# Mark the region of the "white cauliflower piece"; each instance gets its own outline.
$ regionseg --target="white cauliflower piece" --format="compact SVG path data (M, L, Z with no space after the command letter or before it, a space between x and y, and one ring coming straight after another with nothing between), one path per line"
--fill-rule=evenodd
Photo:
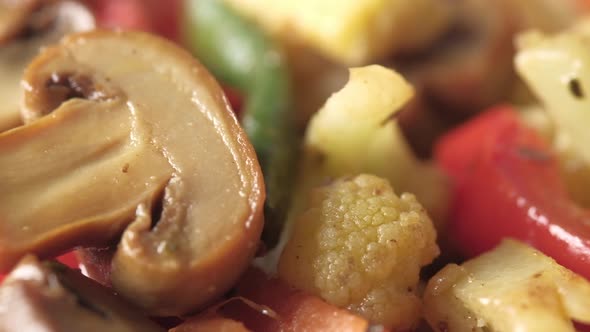
M426 319L435 331L446 332L486 332L501 331L575 332L572 319L585 323L590 323L590 283L582 277L559 265L551 258L532 248L514 240L506 240L493 250L467 262L462 265L450 264L437 273L428 283L424 296L424 310Z
M404 78L393 70L375 65L350 69L350 81L339 91L331 96L321 110L313 116L306 131L304 146L304 155L305 163L302 175L303 188L296 192L296 196L307 197L305 192L326 178L369 173L388 179L397 190L415 194L431 215L438 229L442 229L446 217L449 199L449 189L447 180L441 171L434 165L417 159L401 131L395 116L413 96L414 91Z
M275 272L278 259L289 236L295 218L306 209L310 192L315 187L330 179L366 173L385 178L400 192L409 192L414 194L431 216L439 232L444 231L449 202L449 182L442 172L433 164L419 160L413 153L397 123L396 114L413 96L413 89L402 76L390 69L376 65L350 69L350 77L348 83L339 91L333 94L313 117L308 125L304 140L302 162L287 220L279 245L264 257L256 260L256 264L269 273Z
M420 315L421 302L416 293L421 267L431 262L440 253L436 243L436 232L425 210L412 194L396 195L387 180L371 175L360 175L350 179L344 178L312 191L310 208L300 215L293 226L292 235L280 258L278 270L282 278L297 287L318 295L332 304L352 310L375 322L397 329L408 329L415 325Z

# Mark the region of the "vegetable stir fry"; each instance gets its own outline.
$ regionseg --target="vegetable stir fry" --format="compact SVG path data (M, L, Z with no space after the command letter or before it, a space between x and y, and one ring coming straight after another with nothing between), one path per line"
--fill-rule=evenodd
M412 1L390 0L0 0L0 275L0 331L385 331L590 331L590 157L587 109L590 105L590 2L583 0L422 0Z

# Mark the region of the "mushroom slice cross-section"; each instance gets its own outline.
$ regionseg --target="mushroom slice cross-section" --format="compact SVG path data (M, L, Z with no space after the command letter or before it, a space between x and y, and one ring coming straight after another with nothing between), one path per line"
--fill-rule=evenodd
M26 114L21 115L19 111L22 94L20 86L20 80L24 70L30 61L38 54L41 47L58 42L65 34L93 29L95 25L94 18L87 8L79 3L71 1L11 0L0 0L0 101L0 132L22 125L23 121Z
M22 0L18 1L10 0L0 0L0 46L24 31L25 30L30 16L41 4L41 0Z
M119 240L112 264L112 284L117 292L155 315L180 315L196 309L229 289L252 257L256 249L262 227L262 206L264 198L264 185L255 153L232 112L219 86L203 67L186 52L169 42L143 33L95 31L65 38L59 45L45 50L29 65L24 78L25 93L24 108L39 119L0 135L0 268L7 270L28 252L47 257L77 246L105 246Z

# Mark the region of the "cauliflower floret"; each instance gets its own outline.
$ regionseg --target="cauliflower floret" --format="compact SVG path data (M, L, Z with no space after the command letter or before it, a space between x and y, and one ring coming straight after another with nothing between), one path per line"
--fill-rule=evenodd
M439 230L443 230L448 206L448 182L440 170L430 162L423 162L416 157L402 133L397 121L397 115L406 103L413 97L414 91L404 78L393 70L376 65L350 69L350 81L339 91L331 96L323 107L311 119L307 128L303 146L304 162L300 185L295 194L295 199L307 196L307 191L327 178L368 173L385 178L399 191L414 193L429 212ZM296 202L293 209L297 209L300 204Z
M352 310L375 322L401 329L413 327L419 317L421 301L416 294L420 268L433 260L440 253L436 243L436 233L429 217L414 195L405 193L398 197L387 180L371 175L360 175L350 179L344 178L312 191L310 207L295 222L292 235L280 258L278 270L281 277L295 286L320 296L332 304Z

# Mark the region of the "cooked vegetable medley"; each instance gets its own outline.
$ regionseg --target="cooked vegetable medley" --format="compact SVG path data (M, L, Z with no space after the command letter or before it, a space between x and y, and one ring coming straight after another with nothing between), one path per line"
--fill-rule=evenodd
M590 157L590 0L338 0L0 0L0 279L0 331L352 331L482 331L590 331Z

